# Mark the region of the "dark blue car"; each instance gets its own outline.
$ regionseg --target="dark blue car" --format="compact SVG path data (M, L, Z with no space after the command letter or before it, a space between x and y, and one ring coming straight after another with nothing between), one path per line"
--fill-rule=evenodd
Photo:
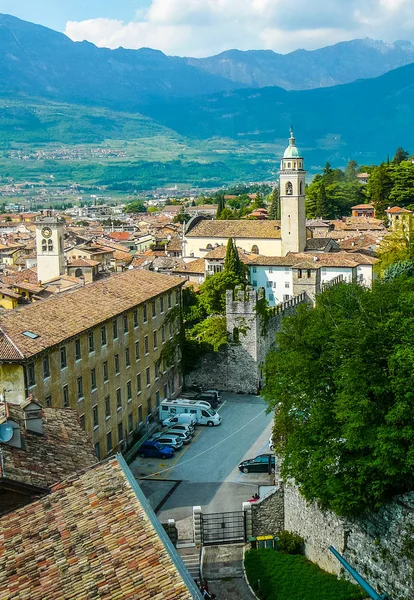
M144 457L167 458L171 458L174 454L174 449L169 446L163 445L156 441L145 441L141 446L139 452L140 457Z

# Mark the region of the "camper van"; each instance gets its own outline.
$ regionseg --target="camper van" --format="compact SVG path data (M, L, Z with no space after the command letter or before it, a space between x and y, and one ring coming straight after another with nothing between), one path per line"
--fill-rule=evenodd
M221 425L221 417L214 409L205 406L205 403L199 403L196 401L191 401L187 400L183 402L178 399L174 400L166 400L162 401L159 407L159 418L162 422L168 418L183 413L192 415L195 417L197 424L211 426Z

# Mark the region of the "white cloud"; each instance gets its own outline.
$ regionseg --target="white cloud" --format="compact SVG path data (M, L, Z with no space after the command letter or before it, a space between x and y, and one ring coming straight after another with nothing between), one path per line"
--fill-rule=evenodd
M340 41L361 37L370 37L387 41L412 38L414 29L414 2L410 0L311 0L295 0L294 4L282 0L152 0L149 9L136 11L136 20L126 23L122 21L99 18L79 22L71 21L67 23L65 33L75 41L88 40L99 46L137 48L145 46L159 49L166 53L191 56L208 56L230 48L249 49L269 48L279 52L288 52L300 47L312 49Z

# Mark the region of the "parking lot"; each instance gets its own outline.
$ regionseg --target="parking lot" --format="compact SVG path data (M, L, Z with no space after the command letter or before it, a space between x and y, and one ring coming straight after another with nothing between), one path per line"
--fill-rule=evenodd
M269 484L272 479L271 475L255 473L243 474L238 469L238 464L244 459L254 457L259 454L269 452L268 442L272 425L272 415L266 414L266 405L262 399L256 396L232 394L223 394L223 400L218 410L222 416L222 424L217 427L197 427L193 441L175 454L172 459L143 459L138 457L130 466L146 494L160 489L159 498L168 488L170 495L165 500L159 513L160 519L174 518L178 520L191 515L193 505L201 505L207 512L239 510L242 502L250 498L257 491L259 484Z

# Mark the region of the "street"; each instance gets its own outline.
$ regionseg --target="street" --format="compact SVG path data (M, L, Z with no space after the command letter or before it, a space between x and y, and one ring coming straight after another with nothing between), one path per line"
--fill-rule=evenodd
M257 473L243 474L238 469L238 465L241 460L254 457L259 454L269 452L268 442L272 425L272 414L266 414L266 404L260 397L225 393L219 411L223 418L221 426L211 428L198 426L192 442L176 454L171 461L156 459L145 459L137 458L131 465L131 469L146 493L150 486L157 486L156 480L180 482L163 504L158 516L163 523L170 517L178 521L190 516L194 505L199 505L207 512L240 510L242 502L250 498L258 489L259 484L269 485L272 479L270 475Z

